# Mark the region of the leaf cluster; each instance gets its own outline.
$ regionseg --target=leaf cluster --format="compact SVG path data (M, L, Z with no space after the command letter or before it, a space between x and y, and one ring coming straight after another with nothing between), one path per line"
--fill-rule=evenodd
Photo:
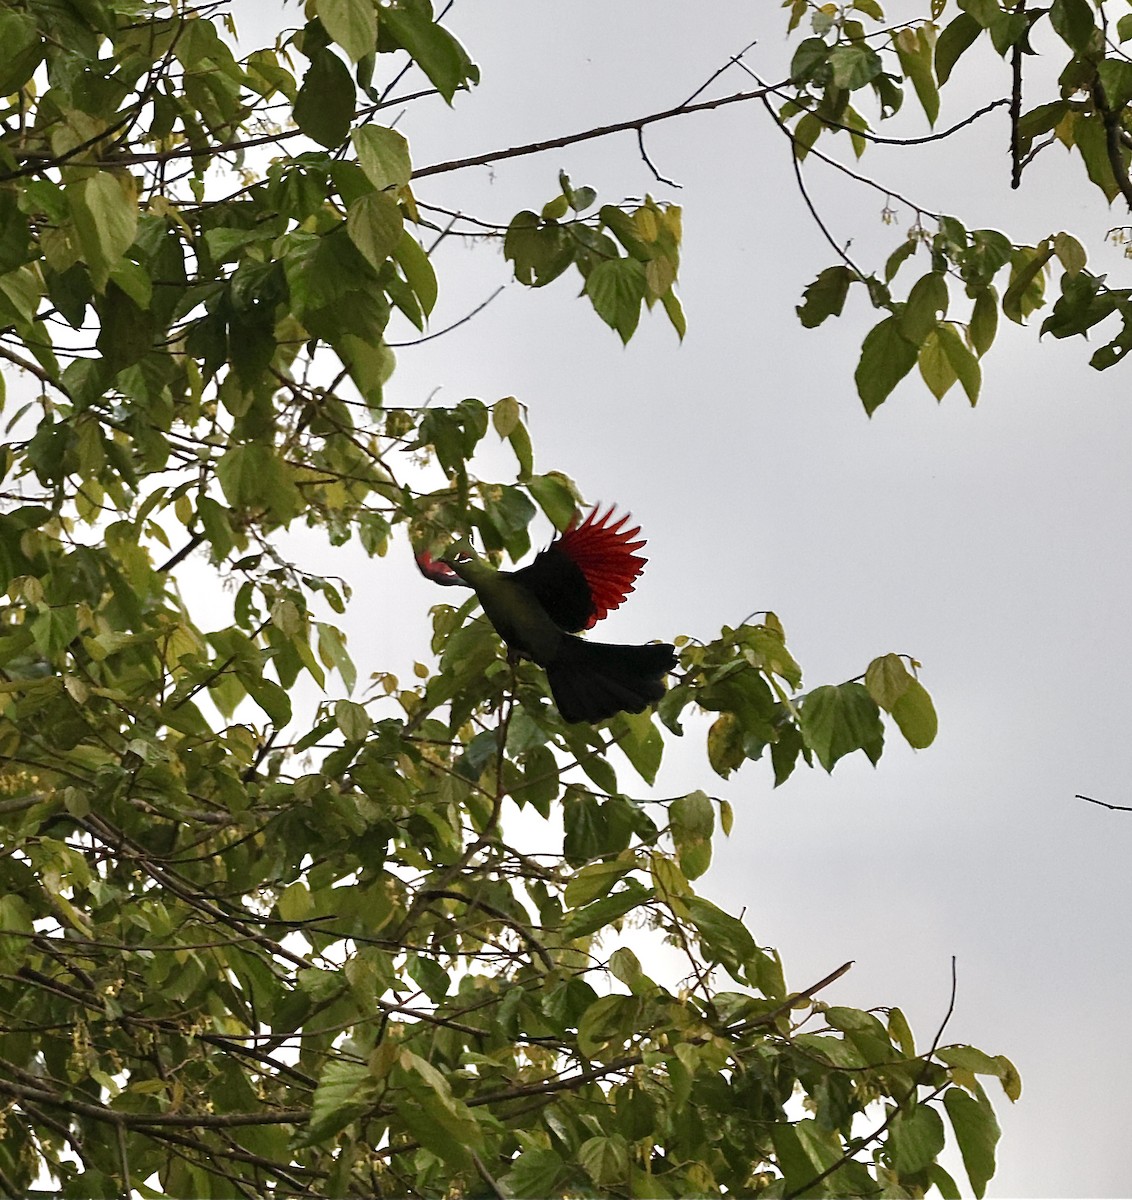
M791 66L791 97L780 106L777 119L790 135L799 164L813 151L820 138L848 137L856 158L874 141L911 142L946 139L991 108L1010 106L1012 184L1021 187L1024 170L1039 153L1061 145L1111 204L1117 198L1132 206L1129 169L1132 140L1132 70L1121 44L1132 37L1132 22L1125 16L1113 23L1101 0L1056 0L1047 8L1024 9L1003 0L934 0L926 17L892 23L876 0L862 0L844 7L812 6L801 0L791 5L790 30L799 30L808 17L810 30L798 43ZM880 270L867 271L839 251L842 262L823 271L807 289L797 313L810 329L841 313L853 284L882 315L864 339L855 375L859 397L870 415L915 366L937 400L958 383L973 406L983 386L981 360L996 338L999 313L1018 325L1046 305L1053 270L1060 270L1060 296L1040 330L1056 337L1083 336L1111 315L1120 317L1119 329L1089 359L1093 368L1105 370L1121 360L1132 342L1130 291L1086 270L1086 250L1063 230L1032 244L992 229L969 229L956 217L916 208L916 222ZM868 97L881 123L899 111L910 89L931 126L938 120L941 94L963 56L984 44L1002 63L1003 97L948 130L919 139L884 138L876 133L861 98ZM1024 72L1036 38L1062 46L1066 56L1054 97L1025 109L1022 103ZM914 257L930 260L905 295L897 295L891 286L902 264Z

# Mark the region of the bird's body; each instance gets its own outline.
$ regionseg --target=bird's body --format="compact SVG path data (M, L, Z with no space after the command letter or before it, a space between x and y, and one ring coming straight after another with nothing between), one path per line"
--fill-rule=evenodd
M628 516L610 527L612 508L601 518L594 509L580 526L576 521L527 567L515 572L499 572L473 555L454 556L435 563L428 555L418 556L419 568L437 583L464 583L475 590L487 617L513 655L530 659L545 668L552 693L564 721L595 723L621 711L640 712L665 694L664 677L676 664L675 648L670 644L623 645L591 642L575 635L623 603L646 560L632 553L645 543L630 541L640 530L621 531Z

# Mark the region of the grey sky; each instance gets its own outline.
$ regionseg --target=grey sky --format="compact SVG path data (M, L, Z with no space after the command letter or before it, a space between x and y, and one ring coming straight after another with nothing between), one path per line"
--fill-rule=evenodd
M914 653L941 717L937 744L915 755L894 737L875 772L859 754L828 776L802 768L775 792L767 764L748 765L725 783L710 774L694 724L665 772L665 794L700 787L733 801L737 821L700 890L747 919L758 941L781 949L791 987L803 988L851 957L856 965L824 998L858 1007L898 1003L927 1044L947 1007L951 954L958 956L959 996L947 1037L1012 1057L1025 1082L1018 1106L991 1089L1004 1131L992 1196L1119 1196L1132 1190L1128 935L1132 819L1074 800L1080 790L1115 803L1132 803L1125 779L1130 710L1128 617L1132 415L1127 371L1092 372L1088 346L1006 328L987 358L981 404L972 412L957 386L938 406L916 377L867 420L851 379L861 338L879 316L856 299L840 321L806 332L793 313L803 287L834 258L795 193L786 145L755 103L670 122L648 133L649 155L682 192L653 180L630 134L420 182L418 197L500 222L554 197L559 167L609 202L648 191L686 206L681 287L690 329L682 347L658 309L625 350L565 277L540 293L510 285L482 314L449 335L401 353L389 396L399 404L514 395L529 407L538 468L566 470L590 497L630 507L648 535L650 564L631 603L606 622L611 639L711 635L755 610L774 609L812 686L857 675L877 653ZM771 78L783 75L785 12L764 2L528 4L510 0L458 0L448 20L483 70L482 86L447 110L439 101L408 109L400 121L418 166L615 121L678 104L733 53L757 36L749 62ZM1059 147L1036 162L1020 195L1009 192L1006 118L997 112L940 150L866 155L859 169L965 221L1035 238L1067 228L1098 254L1113 216ZM349 617L352 650L363 674L427 656L427 609L439 597L399 554L344 570L363 597ZM867 266L892 249L913 215L897 202L898 227L881 224L882 195L841 182L816 163L806 170L833 230ZM432 328L457 320L508 278L495 248L449 249L437 258L442 293ZM1004 94L1008 79L999 61L984 57L955 77L969 97ZM234 6L248 43L278 12L244 0ZM945 91L941 127L967 114ZM922 257L904 268L905 287L927 268ZM747 86L729 73L714 94Z

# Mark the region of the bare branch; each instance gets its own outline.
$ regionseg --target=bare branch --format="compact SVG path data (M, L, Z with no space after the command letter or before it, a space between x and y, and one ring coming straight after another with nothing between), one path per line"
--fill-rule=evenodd
M442 336L465 324L486 308L504 290L506 285L500 285L483 301L477 306L458 320L444 328L435 332L407 342L391 342L386 344L391 348L403 348L422 344Z
M1080 799L1085 801L1113 811L1121 811L1132 812L1132 806L1116 805L1081 794L1076 794L1075 798Z
M510 158L520 157L560 148L626 131L639 131L648 125L694 112L712 110L727 105L762 98L785 83L781 83L698 103L685 103L667 110L534 143L510 147L463 159L445 161L420 168L413 173L414 179L440 174L475 166L487 165Z

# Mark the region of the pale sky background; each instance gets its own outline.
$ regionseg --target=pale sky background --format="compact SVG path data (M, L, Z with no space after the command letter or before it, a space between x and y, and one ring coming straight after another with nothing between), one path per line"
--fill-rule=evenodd
M1074 792L1132 804L1125 778L1130 718L1129 567L1132 419L1127 370L1097 374L1086 364L1093 347L1006 328L985 361L983 396L973 411L957 387L938 405L915 376L867 420L851 379L862 337L881 315L854 298L842 319L807 332L793 313L804 286L835 258L799 201L784 140L755 102L653 126L647 142L652 161L683 190L655 182L629 134L419 182L417 197L498 222L554 198L559 168L612 202L647 191L685 206L681 295L690 325L682 346L658 308L626 348L591 310L574 271L540 292L512 285L468 325L400 355L390 403L516 397L529 407L537 468L567 471L588 497L629 507L649 538L649 566L631 602L605 624L608 640L712 636L757 609L778 612L810 687L858 675L873 656L895 650L917 656L941 719L936 745L914 754L893 734L876 770L858 753L827 775L803 769L774 791L769 763L749 764L725 783L706 767L702 725L670 748L662 796L701 787L735 805L735 827L698 890L746 918L758 942L781 950L790 987L803 989L849 958L856 964L823 998L852 1006L901 1005L926 1046L948 1006L951 955L958 956L958 1000L945 1038L1010 1056L1023 1075L1024 1097L1012 1109L994 1080L988 1086L1004 1131L991 1197L1118 1196L1132 1193L1132 1033L1128 1021L1131 818L1074 800ZM577 2L567 6L509 0L458 0L446 21L482 68L484 82L470 95L411 106L399 120L418 167L673 107L753 38L747 63L770 79L786 74L785 12L772 3ZM859 168L932 208L1033 240L1064 228L1078 235L1120 284L1128 264L1103 244L1106 230L1121 220L1086 183L1078 161L1051 149L1028 170L1022 194L1008 191L1007 117L999 111L939 148L867 154ZM382 562L335 552L324 568L350 578L358 595L346 623L360 671L400 670L427 654L427 610L439 597L399 546ZM879 264L913 220L900 203L896 227L881 224L883 198L812 163L806 173L830 226L863 265ZM509 277L496 248L450 246L436 257L442 292L432 330L458 319ZM962 66L945 92L941 128L1008 89L1008 69L989 55ZM248 49L298 10L239 0L233 7ZM733 69L708 94L723 95L752 85ZM904 290L928 267L922 254L897 278ZM969 1195L964 1171L952 1156L947 1165ZM850 162L847 144L819 143Z

